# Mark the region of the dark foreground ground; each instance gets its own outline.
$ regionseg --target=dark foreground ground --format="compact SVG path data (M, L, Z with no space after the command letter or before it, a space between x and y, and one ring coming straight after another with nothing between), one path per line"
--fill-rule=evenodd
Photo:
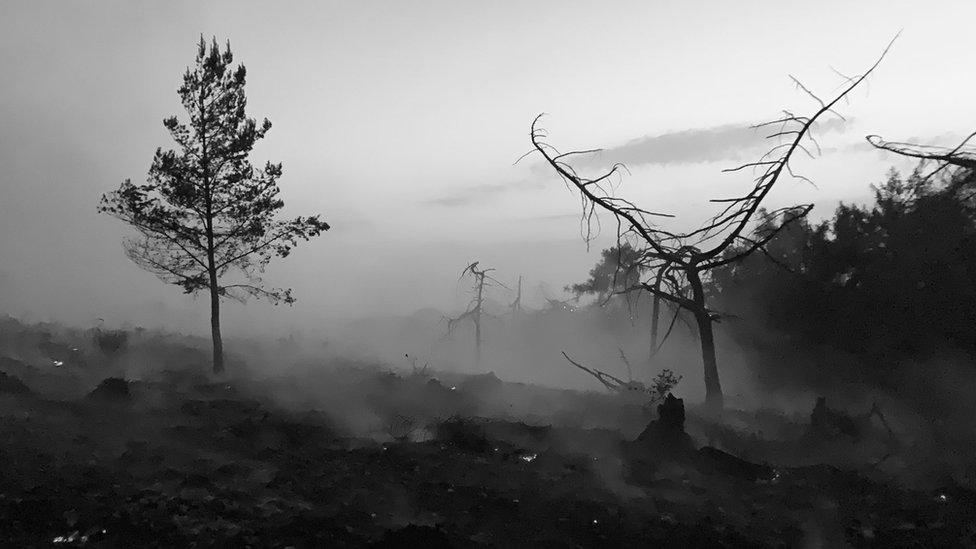
M21 358L0 360L0 441L0 545L7 547L649 547L836 547L973 547L976 539L976 495L938 467L930 467L909 481L891 476L917 466L906 455L910 451L875 422L860 422L857 433L811 432L806 417L790 418L770 411L730 412L723 426L689 414L688 430L698 450L677 452L664 441L631 442L654 414L608 395L574 393L501 382L491 376L469 377L385 372L376 368L348 366L324 373L256 381L214 380L188 369L145 373L141 381L97 383L90 363L47 365ZM935 460L916 451L918 464Z

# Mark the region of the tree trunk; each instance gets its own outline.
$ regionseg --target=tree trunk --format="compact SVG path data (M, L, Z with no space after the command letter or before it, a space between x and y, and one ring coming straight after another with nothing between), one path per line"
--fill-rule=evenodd
M481 372L482 352L482 340L480 316L480 309L474 319L475 327L475 340L476 362L476 368L479 373Z
M212 369L214 374L221 374L224 370L223 348L220 327L220 299L215 256L214 236L213 191L207 145L205 120L207 115L204 110L205 98L205 89L201 86L199 104L200 126L197 130L201 143L201 154L200 165L203 175L203 183L205 191L205 220L207 263L211 301L211 324L213 351Z
M653 297L651 328L651 338L648 361L652 362L658 350L659 320L660 313L661 299L656 293ZM655 279L654 289L659 292L664 272L664 269L659 269Z
M515 300L513 304L513 319L519 318L521 311L522 284L522 276L520 275L518 279L517 295Z
M699 333L702 355L706 393L706 408L713 413L720 414L724 406L724 399L721 387L717 366L712 320L705 305L704 298L704 288L698 273L694 271L688 271L688 278L692 291L692 298L695 304L694 314Z
M699 332L704 370L704 379L706 390L706 406L710 411L718 413L722 411L725 404L718 373L712 322L707 312L703 313L695 315Z
M649 353L649 361L653 361L658 349L659 316L660 312L660 298L654 295L653 299L651 325L651 337Z
M481 322L483 299L483 293L485 276L486 270L478 275L477 301L476 306L476 311L474 316L475 330L476 369L480 374L482 361L482 345Z
M210 273L210 280L211 308L211 323L213 350L213 370L214 374L221 374L224 370L224 363L222 339L220 328L220 313L219 290L217 284L217 278L215 273Z

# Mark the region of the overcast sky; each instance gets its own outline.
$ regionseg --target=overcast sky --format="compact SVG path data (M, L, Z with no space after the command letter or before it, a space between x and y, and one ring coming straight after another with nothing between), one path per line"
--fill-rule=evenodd
M865 200L890 165L911 166L862 146L864 134L945 143L974 129L971 22L976 18L976 3L860 2L519 2L407 1L389 2L57 2L4 0L0 7L0 307L10 314L87 324L101 317L111 324L165 325L205 333L208 308L135 267L122 254L123 224L96 212L97 199L127 178L143 181L155 148L172 144L160 121L171 114L184 115L175 91L202 35L230 41L236 58L248 68L249 115L275 124L252 158L284 162L281 186L289 214L321 213L335 228L269 270L267 281L294 288L298 304L273 310L267 305L230 306L230 328L288 330L322 319L457 306L465 299L456 276L473 259L496 268L504 281L524 275L530 300L584 278L606 238L588 252L579 237L578 200L531 158L512 166L529 149L528 128L541 111L552 143L562 148L607 148L584 165L594 171L620 160L631 168L619 191L651 209L676 213L680 224L694 224L709 213L707 198L729 195L749 184L748 174L722 175L719 170L761 155L762 141L747 125L775 117L781 108L812 113L813 103L790 83L790 73L825 97L837 90L841 77L867 68L900 29L904 32L875 76L839 109L848 118L821 127L822 158L798 164L818 185L783 181L772 203L814 202L817 216L828 216L839 200Z

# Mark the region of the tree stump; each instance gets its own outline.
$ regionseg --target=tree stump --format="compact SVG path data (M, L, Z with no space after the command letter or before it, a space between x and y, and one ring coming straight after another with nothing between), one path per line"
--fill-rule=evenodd
M657 406L658 418L651 422L637 438L636 441L640 446L651 447L666 454L681 454L695 451L695 447L691 437L684 431L685 413L683 400L675 397L670 392L663 402Z

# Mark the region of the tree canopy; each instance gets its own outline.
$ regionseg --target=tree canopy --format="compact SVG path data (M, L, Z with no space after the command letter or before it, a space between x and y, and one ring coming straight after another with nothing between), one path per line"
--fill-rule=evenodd
M777 234L766 248L768 252L714 271L709 290L724 307L750 310L749 316L728 325L734 335L763 350L782 349L784 334L792 347L837 349L858 358L858 371L843 373L882 386L893 386L898 380L889 376L900 358L918 358L946 347L976 353L976 208L976 176L967 168L935 178L924 177L920 169L906 177L892 170L883 183L875 187L873 204L841 204L831 217L819 223L800 222ZM802 373L788 362L778 364L779 372L768 372L774 379L810 380L811 376L838 375L836 367L826 361L818 371Z

